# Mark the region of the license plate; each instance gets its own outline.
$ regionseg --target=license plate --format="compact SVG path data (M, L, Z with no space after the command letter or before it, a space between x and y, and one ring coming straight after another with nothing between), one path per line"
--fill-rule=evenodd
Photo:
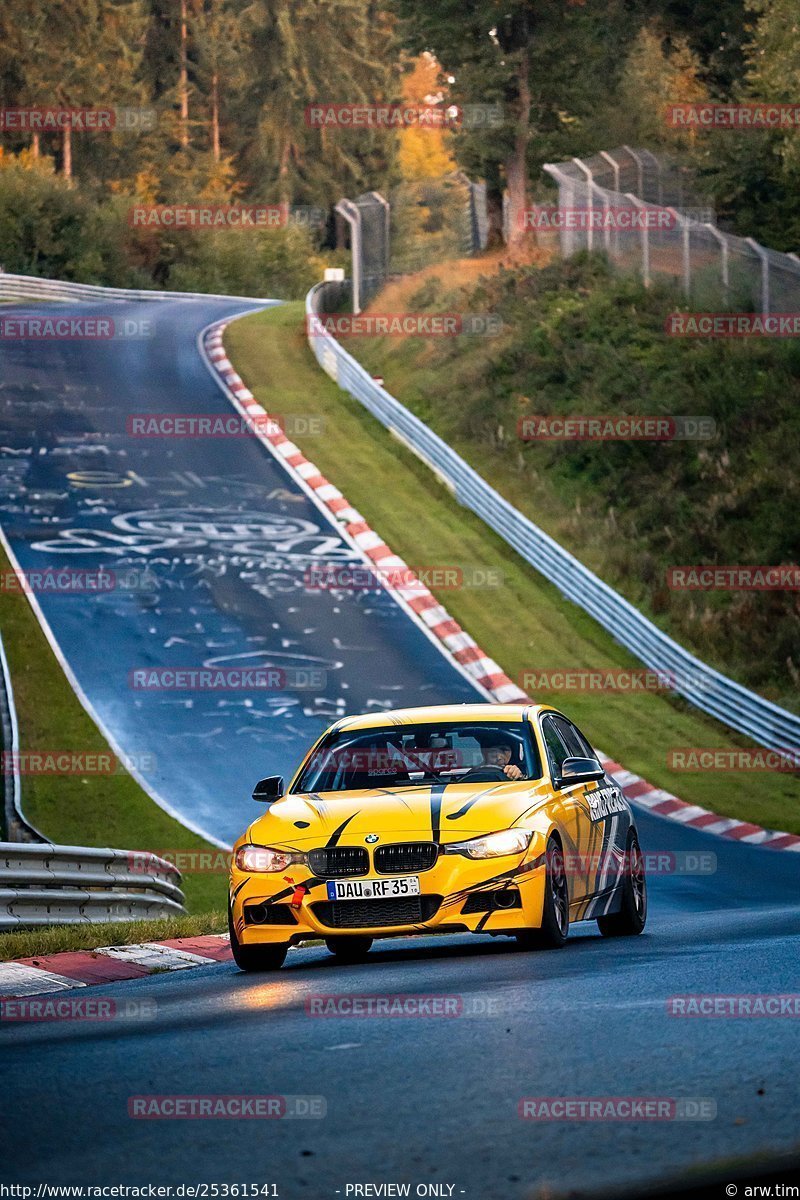
M326 881L328 900L388 899L407 896L415 896L420 894L419 876L407 876L400 878Z

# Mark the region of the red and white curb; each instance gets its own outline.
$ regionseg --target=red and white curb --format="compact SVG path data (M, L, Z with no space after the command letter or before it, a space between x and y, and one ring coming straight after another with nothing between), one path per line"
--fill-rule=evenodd
M143 977L158 972L181 970L231 960L228 934L193 937L130 945L102 947L89 951L65 952L22 959L0 964L0 1024L4 1018L3 1000L65 991Z
M251 422L254 434L278 457L289 472L326 509L368 561L379 570L380 584L403 602L428 633L434 637L462 671L498 702L523 702L528 698L493 660L483 653L472 638L448 613L422 582L418 580L404 561L392 551L338 490L281 430L277 422L265 421L265 412L228 360L222 341L227 322L222 322L206 330L204 342L207 358L224 384L239 412ZM392 571L403 577L399 587L391 582Z
M229 322L221 322L207 329L204 340L207 357L239 412L253 423L254 432L282 461L288 472L304 485L342 526L354 543L381 572L401 572L405 585L396 588L382 573L380 582L406 605L451 658L497 703L524 703L531 699L488 657L419 580L322 473L279 428L276 420L270 424L264 410L230 363L223 346L223 334ZM800 836L768 830L749 822L725 817L685 802L628 771L607 756L600 754L602 765L612 774L630 802L658 815L702 831L730 839L773 849L800 851Z

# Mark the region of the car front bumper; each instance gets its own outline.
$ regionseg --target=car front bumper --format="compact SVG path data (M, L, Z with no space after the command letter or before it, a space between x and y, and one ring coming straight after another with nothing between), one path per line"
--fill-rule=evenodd
M511 855L477 861L457 854L440 854L433 867L418 874L421 896L393 899L328 901L325 880L316 877L304 867L294 867L284 873L245 873L234 866L231 875L231 912L236 935L242 945L271 944L337 936L385 937L418 933L455 932L512 933L539 928L542 918L545 883L545 861L533 843L525 855ZM370 874L359 878L400 878L404 877Z

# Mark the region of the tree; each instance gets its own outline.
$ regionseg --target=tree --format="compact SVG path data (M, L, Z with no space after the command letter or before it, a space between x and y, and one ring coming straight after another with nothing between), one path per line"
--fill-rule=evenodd
M427 50L436 56L449 78L451 99L465 112L465 122L454 141L456 157L466 172L486 179L490 218L490 243L500 241L502 226L502 191L507 187L509 204L509 240L513 243L525 237L521 215L526 203L533 141L539 142L535 154L538 164L561 131L590 113L615 76L613 64L618 55L624 16L622 0L590 1L590 6L575 0L393 0L402 19L403 44L414 54Z
M322 103L372 104L392 98L398 74L393 55L392 27L383 10L370 0L253 0L241 17L250 48L247 64L253 87L241 106L241 126L249 131L238 156L251 185L286 203L330 204L344 194L382 187L392 169L396 143L395 133L383 130L310 127L305 111L310 105Z
M670 127L664 117L669 105L679 103L700 103L709 100L708 91L701 79L702 64L683 36L674 37L670 45L659 27L652 24L641 29L626 60L614 106L619 114L619 130L613 141L656 148L660 146L680 147L687 137L691 143L697 138L693 130L687 134L680 128Z
M450 148L452 136L446 129L431 126L425 127L413 124L400 130L398 164L403 178L407 181L438 178L454 171L457 167ZM402 82L402 97L405 104L423 106L439 105L443 110L447 102L446 92L441 85L441 70L435 58L427 52L412 60Z

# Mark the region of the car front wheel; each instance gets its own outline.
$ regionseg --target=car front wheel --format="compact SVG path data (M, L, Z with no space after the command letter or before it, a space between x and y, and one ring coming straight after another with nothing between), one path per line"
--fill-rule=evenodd
M635 830L631 829L628 834L626 850L625 871L622 886L622 898L620 911L597 918L600 933L606 937L632 936L640 934L645 926L647 914L647 891L643 857Z
M539 949L562 948L566 941L569 929L569 893L567 876L562 849L557 839L551 835L547 842L546 853L546 869L545 892L541 927L536 930L528 930L516 935L518 942L523 949Z
M231 949L234 961L241 970L248 972L261 972L279 969L284 964L288 949L288 943L283 943L245 946L239 942L233 925L232 914L229 906L228 915L228 925Z

